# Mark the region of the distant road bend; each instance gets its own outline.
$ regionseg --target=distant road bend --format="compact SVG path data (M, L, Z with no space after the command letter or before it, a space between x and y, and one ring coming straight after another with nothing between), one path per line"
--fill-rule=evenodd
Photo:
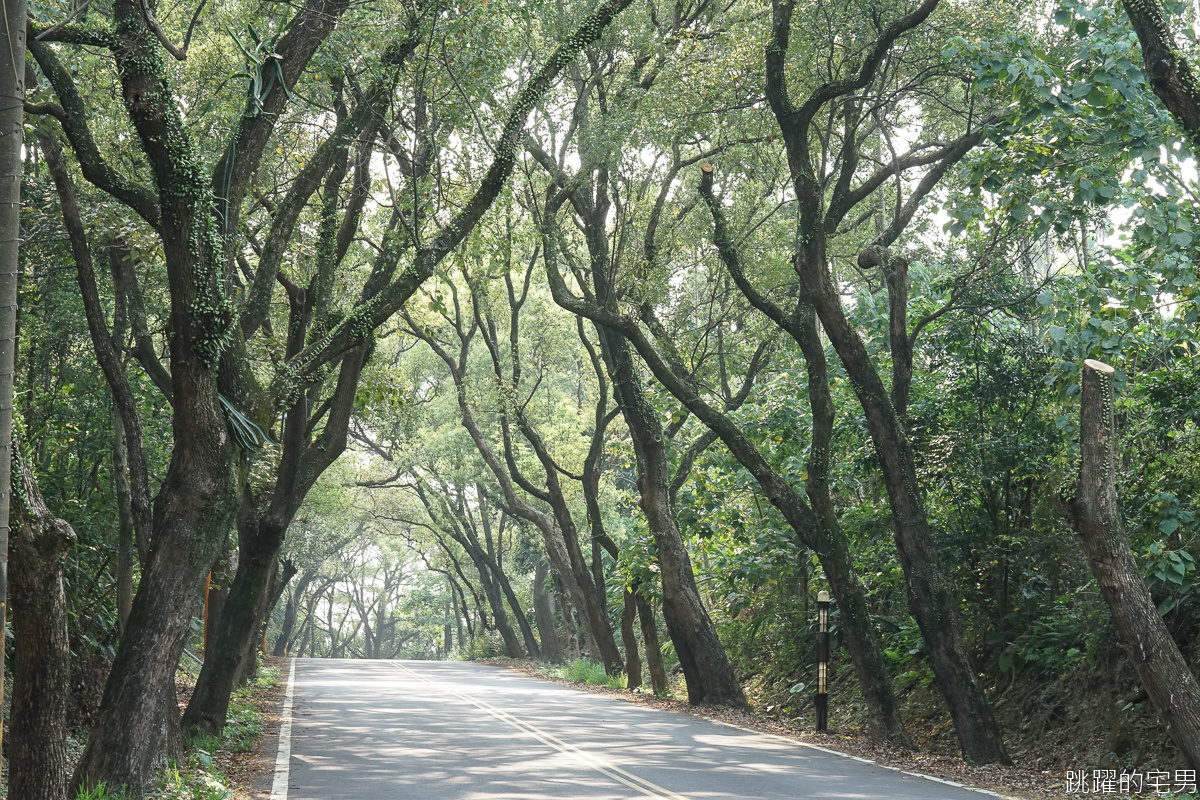
M557 800L562 797L605 800L745 798L749 800L801 799L980 800L986 794L913 776L771 737L538 681L501 668L458 662L297 659L293 664L290 717L285 716L272 800Z

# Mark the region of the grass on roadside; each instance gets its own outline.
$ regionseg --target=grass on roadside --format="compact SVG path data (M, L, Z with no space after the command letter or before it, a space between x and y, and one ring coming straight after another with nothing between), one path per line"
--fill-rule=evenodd
M626 688L627 679L624 673L610 676L606 673L602 664L585 659L578 659L568 664L560 665L547 665L542 670L543 674L550 677L618 689Z

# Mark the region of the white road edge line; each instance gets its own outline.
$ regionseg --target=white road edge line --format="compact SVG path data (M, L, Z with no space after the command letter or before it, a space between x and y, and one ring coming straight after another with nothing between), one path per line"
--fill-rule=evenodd
M840 757L847 758L927 780L1006 800L1020 800L1014 796L1002 795L994 791L970 786L923 773L906 771L900 768L885 765L846 753L818 746L799 740L777 734L763 732L726 722L714 718L698 717L703 720L742 731L781 740L790 744L831 754Z
M290 669L283 709L279 735L275 774L270 796L270 800L287 800L290 770L292 714L295 676L296 668L296 658L291 658L290 663Z

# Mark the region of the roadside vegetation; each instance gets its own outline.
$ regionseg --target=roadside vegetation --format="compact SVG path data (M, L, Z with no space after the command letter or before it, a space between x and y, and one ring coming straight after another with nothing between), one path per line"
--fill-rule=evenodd
M186 743L183 758L169 764L158 776L153 788L143 796L149 800L232 800L246 795L237 792L237 781L225 774L234 755L248 753L258 748L264 729L264 715L261 707L264 701L279 684L282 671L277 666L263 665L258 670L255 678L236 690L231 698L228 723L220 735L199 736ZM78 793L75 800L127 800L129 794L111 790L104 783ZM195 685L197 672L181 668L176 681L185 692Z

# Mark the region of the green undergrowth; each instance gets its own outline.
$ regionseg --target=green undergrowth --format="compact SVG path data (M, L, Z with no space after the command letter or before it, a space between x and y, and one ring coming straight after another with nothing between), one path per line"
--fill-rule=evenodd
M189 741L182 762L174 762L160 775L155 790L144 796L144 800L231 800L235 795L219 765L225 755L253 750L263 730L264 718L256 702L261 695L278 685L282 674L280 668L261 664L256 677L232 695L225 728L220 735L197 736ZM109 790L103 783L96 787L78 794L75 800L127 800L127 795Z
M545 665L541 670L542 674L550 677L618 689L625 688L627 681L626 677L623 673L611 676L607 674L602 664L585 659L578 659L567 664L557 665Z

